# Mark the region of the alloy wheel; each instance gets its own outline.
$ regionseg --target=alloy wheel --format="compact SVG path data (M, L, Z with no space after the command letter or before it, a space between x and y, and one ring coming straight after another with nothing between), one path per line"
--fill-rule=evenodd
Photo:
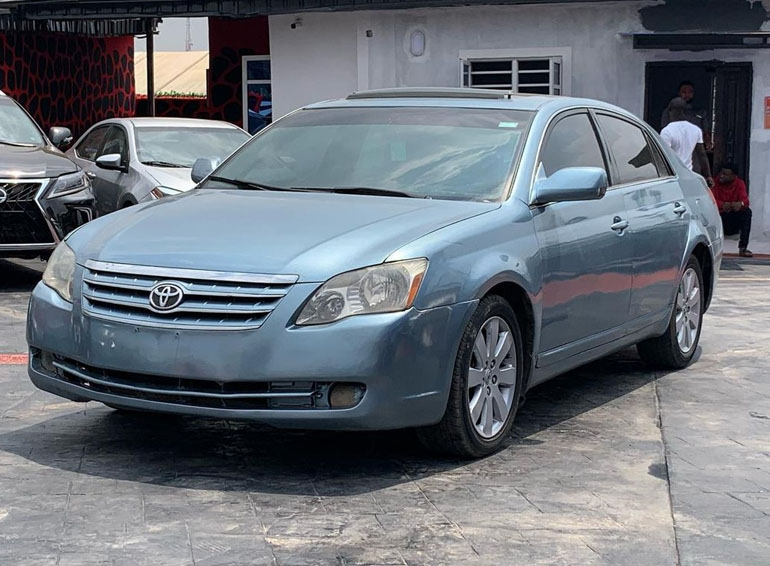
M495 316L488 319L479 330L474 343L467 377L468 391L468 406L472 422L477 433L484 439L490 439L497 435L504 426L512 409L517 377L517 354L512 331L508 323L500 317Z
M676 300L676 316L675 320L677 341L680 349L684 354L688 354L695 345L699 329L701 316L701 296L699 279L694 269L690 267L685 272L680 282Z

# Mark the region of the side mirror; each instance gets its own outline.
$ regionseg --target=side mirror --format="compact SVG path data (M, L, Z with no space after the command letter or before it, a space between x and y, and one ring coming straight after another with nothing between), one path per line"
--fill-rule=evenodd
M198 183L208 176L219 164L219 160L210 158L199 158L194 163L191 173L191 177L194 182Z
M96 159L96 165L100 168L108 170L113 170L124 171L125 169L121 155L116 153L111 154L106 154L101 156Z
M536 180L534 193L535 199L534 203L540 205L552 202L596 200L603 198L608 186L608 179L604 169L593 167L571 167L556 171L549 177Z
M72 141L73 137L70 129L65 127L55 126L50 128L48 136L52 144L60 149L69 145Z

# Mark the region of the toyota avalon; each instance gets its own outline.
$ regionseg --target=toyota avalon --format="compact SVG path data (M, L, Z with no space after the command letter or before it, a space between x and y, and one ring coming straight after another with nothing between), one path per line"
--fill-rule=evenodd
M59 245L31 299L27 331L30 348L29 375L37 387L75 401L97 400L115 408L253 420L281 427L357 430L415 428L427 447L472 458L493 452L506 439L524 392L554 376L633 344L650 365L682 369L693 360L722 257L722 235L718 212L704 180L687 169L651 128L620 108L590 100L477 90L398 89L357 93L345 99L308 106L273 123L227 159L189 193L131 207L83 226Z

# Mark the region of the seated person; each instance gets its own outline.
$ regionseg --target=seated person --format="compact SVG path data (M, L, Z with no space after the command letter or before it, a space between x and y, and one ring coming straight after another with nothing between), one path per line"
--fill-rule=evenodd
M724 163L712 189L722 220L725 235L740 234L739 241L739 256L744 257L753 257L752 252L747 249L751 226L752 211L749 207L749 199L744 181L738 177L736 165L732 163Z

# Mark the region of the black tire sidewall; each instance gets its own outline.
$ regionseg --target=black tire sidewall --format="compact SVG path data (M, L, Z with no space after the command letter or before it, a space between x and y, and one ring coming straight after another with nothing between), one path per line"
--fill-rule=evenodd
M523 380L523 362L522 337L516 314L507 302L502 297L490 296L483 300L474 314L465 331L457 357L455 367L455 378L460 380L459 391L463 399L459 399L463 417L462 421L465 428L465 435L478 451L482 453L489 453L498 448L511 429L518 407L522 392ZM489 439L482 438L476 430L472 421L468 400L468 387L467 382L474 341L478 333L487 320L495 316L503 318L512 330L516 355L517 371L515 392L508 418L505 424L497 435Z
M701 295L699 324L693 347L686 355L681 349L677 338L676 321L677 308L675 299L672 313L669 325L668 333L671 343L672 351L682 367L686 366L694 356L698 348L703 324L703 312L705 297L704 298L703 275L700 265L696 258L691 257L680 277L679 284L681 284L682 279L687 271L692 268L695 272L698 279L699 288ZM677 296L679 287L679 285L677 287Z

